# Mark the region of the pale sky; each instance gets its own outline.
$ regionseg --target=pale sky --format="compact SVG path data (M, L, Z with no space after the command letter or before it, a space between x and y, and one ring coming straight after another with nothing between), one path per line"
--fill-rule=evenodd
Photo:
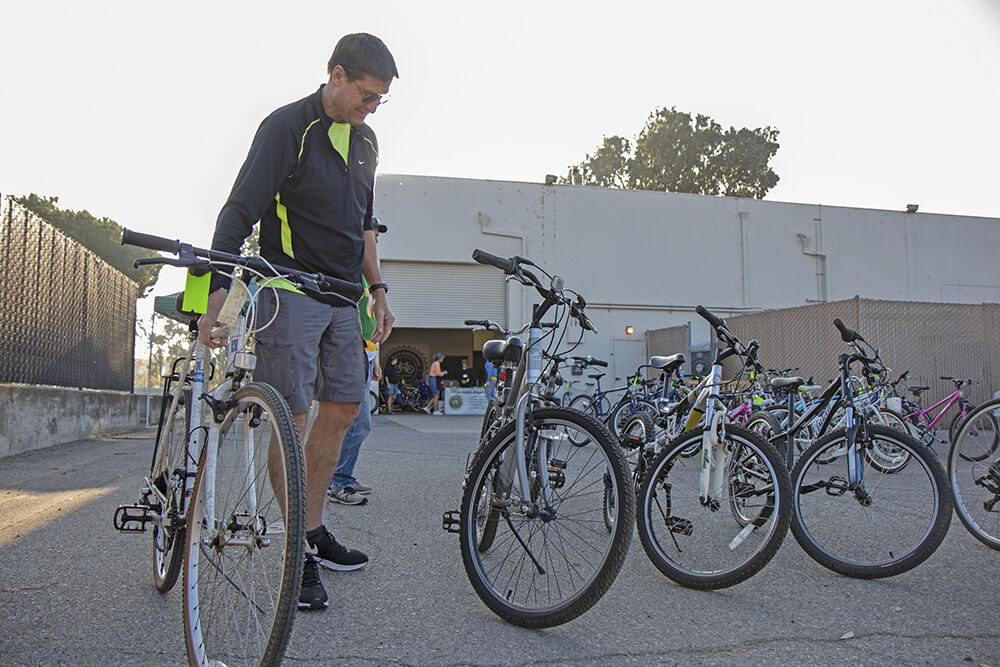
M656 106L709 115L725 127L777 127L781 146L772 164L781 179L768 200L900 210L914 202L925 212L1000 217L998 182L1000 158L1000 0L850 0L834 3L792 1L614 2L281 2L46 2L8 2L0 16L0 193L57 195L62 206L113 218L124 226L205 245L259 122L272 110L315 91L326 78L325 65L338 38L360 30L381 36L394 55L402 77L391 85L391 101L368 119L380 140L380 173L542 182L546 173L562 174L613 133L633 139Z

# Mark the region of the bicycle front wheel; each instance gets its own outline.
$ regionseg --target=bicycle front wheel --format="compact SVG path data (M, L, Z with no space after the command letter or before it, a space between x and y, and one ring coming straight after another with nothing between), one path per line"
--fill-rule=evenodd
M996 447L997 421L994 411L1000 410L1000 399L995 399L976 407L969 415L958 430L948 455L948 474L959 518L972 535L991 548L1000 550L1000 457Z
M516 471L516 422L507 423L479 451L469 471L462 500L460 538L464 567L477 594L494 613L512 624L530 628L552 627L574 619L598 601L617 576L629 547L634 517L634 497L622 453L608 429L590 416L564 407L538 408L529 415L525 438L525 463L529 489L523 495ZM602 504L609 484L612 493L614 513L611 531L605 530ZM485 549L480 540L489 533L490 543Z
M950 522L953 503L944 470L932 452L906 433L884 426L865 424L857 434L858 465L862 478L861 485L853 489L849 485L847 437L845 428L833 431L821 438L801 455L792 472L793 494L792 532L801 546L814 560L831 570L850 577L868 579L893 576L914 568L931 555L943 540ZM872 455L872 450L906 456L907 466L886 472L873 464L881 455Z
M637 525L643 547L653 564L667 577L686 587L709 590L735 585L759 571L776 553L788 529L790 487L788 473L774 449L758 435L744 428L726 424L722 444L723 457L714 463L721 466L721 485L714 489L710 485L708 497L701 496L701 478L703 428L683 433L672 441L656 456L639 489ZM701 456L691 457L690 450L701 452Z
M184 619L188 656L193 664L270 665L280 663L291 632L300 586L304 555L305 485L301 449L289 408L273 388L263 384L249 384L236 391L215 438L210 438L202 453L189 519L184 584Z
M152 531L154 584L159 592L168 593L176 583L183 562L186 534L182 521L185 501L184 494L188 472L194 469L196 462L187 460L187 442L191 432L190 421L191 413L190 390L183 390L177 400L171 399L162 414L154 454L154 466L160 460L160 470L152 470L152 481L157 490L166 497L167 504L159 510L162 525L154 525Z

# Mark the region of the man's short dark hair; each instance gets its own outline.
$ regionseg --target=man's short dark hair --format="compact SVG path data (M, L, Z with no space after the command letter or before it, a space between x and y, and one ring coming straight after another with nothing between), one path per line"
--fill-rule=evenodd
M381 81L387 82L399 76L393 57L386 46L379 38L367 33L355 33L346 35L339 40L328 63L328 74L332 72L336 65L340 65L352 80L360 78L364 75L369 75Z

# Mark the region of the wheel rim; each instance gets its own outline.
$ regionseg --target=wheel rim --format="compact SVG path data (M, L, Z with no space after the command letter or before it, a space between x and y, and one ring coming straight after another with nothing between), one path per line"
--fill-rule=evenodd
M621 528L613 525L610 531L604 529L605 473L612 465L603 449L586 435L579 425L569 420L546 418L535 434L547 443L549 467L546 473L552 481L555 518L549 521L525 516L519 509L520 500L516 482L496 485L501 497L493 501L509 506L500 513L493 545L486 551L471 550L470 558L475 577L486 590L478 591L512 611L533 613L542 616L564 609L588 592L605 566ZM493 478L499 471L503 459L514 451L513 432L506 440L492 448L489 463L481 468L478 476L469 480L473 487L473 498L480 499L485 493L495 497ZM478 525L480 514L474 513L476 519L467 523L470 539L478 538L483 529ZM615 506L623 490L617 486L614 476L607 477ZM546 573L540 574L517 537L523 540ZM537 480L537 457L532 455L528 471ZM532 501L538 501L539 485L532 483ZM509 504L503 498L509 492Z
M207 474L204 456L189 520L185 576L185 613L191 659L200 664L212 661L228 664L257 664L281 655L287 638L301 577L303 508L296 502L287 530L281 507L289 502L283 487L286 466L301 473L301 467L285 458L285 449L278 445L269 449L268 444L275 429L267 404L252 395L241 398L221 427L214 491L214 523L208 526L205 480ZM277 492L272 488L270 478L281 481ZM301 484L287 493L301 493Z
M1000 457L995 441L997 420L987 411L973 413L959 431L950 451L948 465L950 482L956 501L956 509L962 522L973 534L987 545L1000 549Z
M903 451L912 459L905 467L891 472L878 470L867 453L860 458L865 491L871 504L864 504L849 490L843 489L847 478L847 461L846 438L841 432L806 453L796 466L794 478L794 517L803 537L817 550L829 558L850 566L883 567L904 561L923 544L936 521L941 502L932 472L925 461L917 455L906 437L895 438L890 433L876 433L869 427L868 441L862 441L863 434L859 433L859 447L872 448L871 438L885 441L874 446L887 451ZM833 489L822 488L826 484L834 484Z
M700 454L701 430L686 434L671 442L644 483L640 500L645 547L654 549L656 555L675 569L691 577L719 577L743 568L768 546L779 528L781 508L774 493L779 475L777 466L762 455L760 443L751 444L748 438L727 429L727 443L722 496L709 506L701 502L700 487L701 456L693 457L688 453L693 448Z

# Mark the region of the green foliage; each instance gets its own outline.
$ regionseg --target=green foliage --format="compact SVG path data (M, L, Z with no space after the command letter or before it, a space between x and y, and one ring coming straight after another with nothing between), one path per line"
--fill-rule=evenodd
M751 129L745 128L724 130L717 122L705 115L692 115L672 109L659 108L652 112L632 147L629 141L618 136L606 137L595 153L586 155L585 160L570 169L570 177L562 182L575 182L577 177L585 184L662 191L761 198L778 183L779 177L768 164L780 146L776 141L778 131L770 127Z
M106 262L139 284L139 297L146 296L156 282L161 266L157 265L133 268L133 260L142 257L159 257L154 251L121 244L122 227L113 220L106 217L96 218L86 210L78 211L63 209L58 206L58 197L42 197L33 193L25 197L18 197L16 201L64 233L89 249Z

